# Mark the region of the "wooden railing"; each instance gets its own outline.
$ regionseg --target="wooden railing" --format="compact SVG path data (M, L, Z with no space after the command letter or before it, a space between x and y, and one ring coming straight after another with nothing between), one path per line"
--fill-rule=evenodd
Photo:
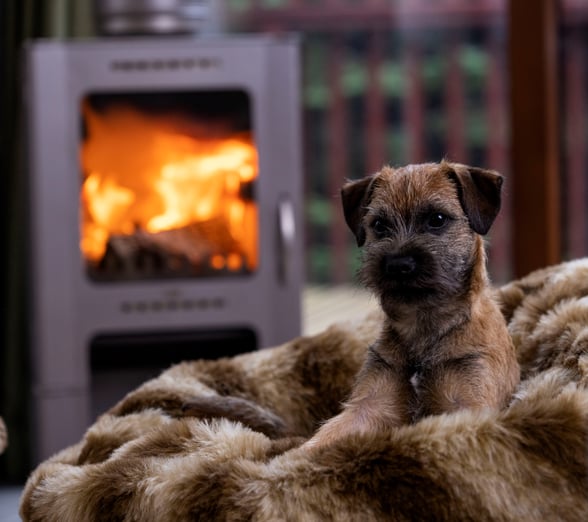
M503 209L492 230L489 245L490 270L495 281L502 282L512 277L511 190L507 179L517 174L509 171L507 67L506 58L506 0L283 0L270 6L262 0L251 0L247 8L233 14L233 22L242 30L279 33L295 31L303 34L305 66L322 54L322 67L304 68L307 199L326 215L318 218L319 211L308 213L307 241L310 254L309 277L315 281L343 282L352 279L356 255L352 237L345 226L337 199L338 192L345 180L374 172L387 162L394 165L438 160L444 157L459 162L481 165L501 171L507 176ZM566 193L565 216L565 255L574 257L586 254L588 242L586 224L586 108L588 91L585 66L587 42L583 32L588 21L588 6L584 0L566 0L564 21L566 25L564 72ZM313 89L323 92L322 103L313 99Z
M587 153L588 149L588 128L587 124L588 108L588 70L586 62L588 58L588 39L586 33L586 25L579 25L570 27L563 40L564 58L563 75L563 110L565 127L563 133L565 141L563 146L565 183L564 187L564 215L562 216L564 229L564 257L573 258L588 255L588 238L587 215L588 185L587 181L588 169ZM584 15L588 10L588 5L586 5Z

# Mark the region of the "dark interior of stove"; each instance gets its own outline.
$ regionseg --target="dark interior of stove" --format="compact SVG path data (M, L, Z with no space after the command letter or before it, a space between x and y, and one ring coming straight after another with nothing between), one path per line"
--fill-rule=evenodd
M228 131L237 132L249 131L251 127L251 118L249 97L244 90L236 90L219 89L211 91L202 90L194 91L182 91L168 90L161 93L151 92L102 92L88 94L85 99L94 110L100 113L108 112L117 106L132 107L144 113L156 115L181 114L209 124L222 122ZM84 139L88 136L82 119L82 135Z
M257 348L257 341L255 333L249 328L224 328L218 330L212 329L163 332L146 332L115 334L102 334L97 336L92 340L90 348L90 362L93 373L114 368L140 367L162 369L185 360L206 359L215 359L253 350Z

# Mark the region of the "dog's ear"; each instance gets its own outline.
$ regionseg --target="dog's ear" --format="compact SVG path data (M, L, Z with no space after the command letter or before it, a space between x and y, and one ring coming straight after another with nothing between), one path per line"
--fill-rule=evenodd
M460 203L470 223L471 228L479 234L483 235L488 232L500 209L501 203L501 190L504 178L495 171L455 164L450 164L448 173L449 177L455 180L457 184Z
M373 191L373 185L377 176L377 175L368 176L356 181L348 182L341 190L341 196L344 215L347 224L356 237L357 245L361 247L365 243L366 233L362 224L362 220Z

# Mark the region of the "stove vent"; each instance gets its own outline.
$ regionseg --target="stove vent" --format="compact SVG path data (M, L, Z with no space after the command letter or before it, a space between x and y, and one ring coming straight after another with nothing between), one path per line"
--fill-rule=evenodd
M210 69L219 68L222 62L219 58L213 57L198 57L194 58L178 57L180 58L158 59L118 59L110 62L110 69L117 72L131 72L161 70L181 70L204 69Z

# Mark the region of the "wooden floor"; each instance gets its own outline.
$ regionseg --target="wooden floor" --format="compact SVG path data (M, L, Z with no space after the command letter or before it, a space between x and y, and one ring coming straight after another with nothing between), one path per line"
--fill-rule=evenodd
M312 335L322 331L332 324L338 322L343 322L356 319L365 315L371 310L379 306L378 301L369 293L360 287L349 285L328 287L310 286L305 288L302 299L303 335Z

